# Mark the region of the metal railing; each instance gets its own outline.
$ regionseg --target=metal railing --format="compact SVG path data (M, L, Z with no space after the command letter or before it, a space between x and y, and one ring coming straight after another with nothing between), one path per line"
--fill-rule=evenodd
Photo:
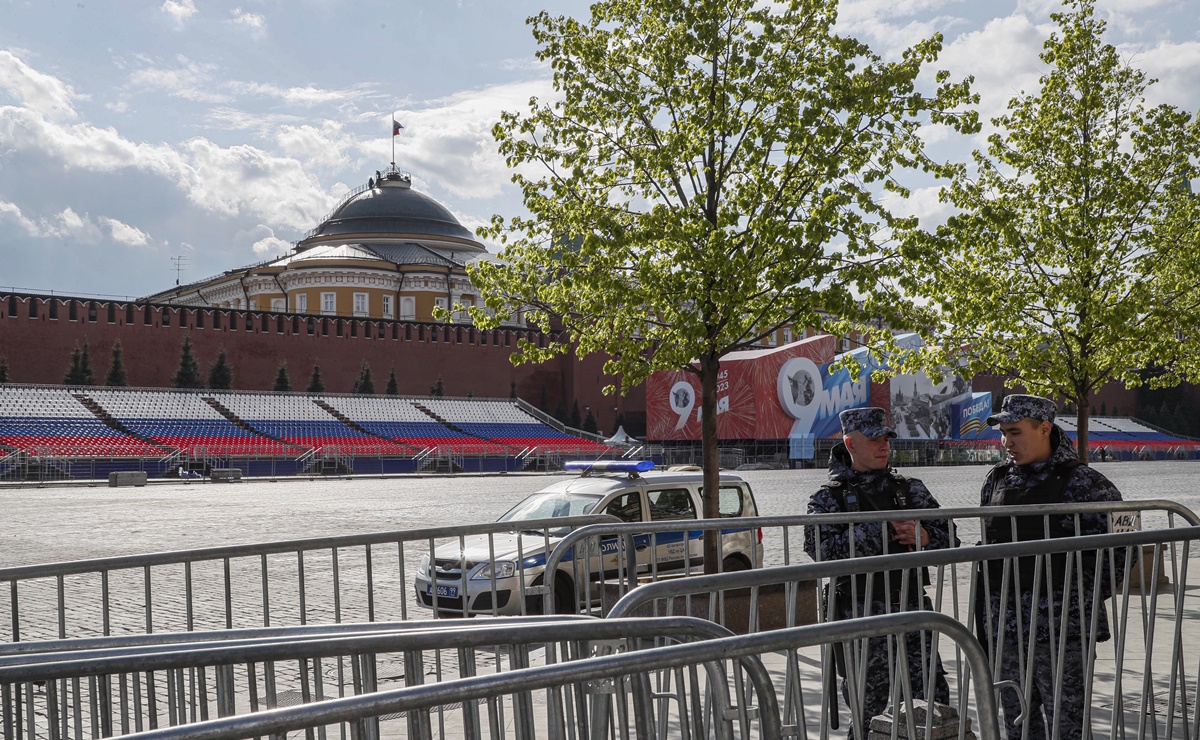
M963 701L959 710L974 717L980 738L998 739L997 713L984 650L965 628L943 615L903 613L738 637L700 619L614 620L543 618L498 624L473 622L447 630L442 623L348 635L326 635L308 630L289 642L274 634L239 640L159 645L156 652L137 653L143 647L123 645L85 653L25 654L19 663L0 664L6 740L55 740L134 733L131 738L209 738L213 740L269 736L301 731L309 738L401 736L419 738L660 738L809 737L824 721L811 709L819 681L804 689L779 670L817 652L822 644L934 629L954 643L963 657L962 696L974 695L973 708ZM435 655L457 655L458 675L427 684L420 670ZM345 663L349 673L336 698L328 680L333 662ZM283 693L299 690L301 705L284 706ZM476 674L476 658L496 659L496 665ZM388 663L404 665L404 674L384 678ZM276 677L272 701L266 677ZM920 724L909 721L910 738Z
M768 588L782 586L786 592L784 627L796 623L797 611L790 606L802 588L812 589L820 604L819 617L828 622L840 615L900 610L930 618L942 615L967 628L973 627L990 656L990 679L1011 686L1002 693L1013 707L1038 711L1036 674L1046 674L1055 695L1039 697L1046 702L1063 702L1065 681L1079 688L1084 726L1098 737L1170 737L1174 731L1193 738L1200 732L1200 710L1195 699L1200 676L1200 601L1188 582L1189 554L1200 538L1200 526L1178 528L1094 535L873 556L655 582L637 587L614 605L608 616L692 614L721 623L735 601L745 602L750 633L766 629L760 602ZM836 608L821 585L856 576L867 578L866 593L872 593L871 577L886 581L888 573L902 572L900 594L922 569L935 570L930 587L934 593L922 611L920 599L894 604L874 599ZM1042 595L1042 576L1049 582L1057 556L1065 582L1036 608L1004 606L1025 599L1024 591ZM823 665L826 685L823 711L833 712L833 662L827 651ZM1021 584L1019 562L1024 558L1034 558L1034 584ZM860 663L850 683L861 695L871 678ZM903 671L890 665L887 680L893 694L901 690ZM922 655L925 680L930 679L932 658ZM1000 578L993 579L988 563L1002 563ZM1071 664L1069 654L1078 655L1080 664ZM870 719L851 715L855 724Z
M187 550L36 565L0 568L0 624L8 629L0 637L12 641L298 624L391 621L443 612L455 606L446 591L416 594L413 587L424 557L433 553L439 540L458 541L460 552L468 538L479 547L478 558L492 560L511 555L521 562L550 548L553 535L578 526L616 520L606 515L585 516L420 529ZM513 594L501 589L496 580L471 580L467 561L459 563L457 587L465 594L470 584L476 599L487 598L494 606L485 612L499 614L502 598L511 599L516 613L527 613L523 580Z
M636 584L702 570L701 537L704 532L722 532L722 557L738 553L749 556L748 566L754 568L813 562L804 551L804 531L808 526L814 529L816 550L820 552L820 530L824 525L847 525L853 553L858 523L888 523L898 518L895 511L886 511L673 521L605 523L579 528L557 541L545 564L544 583L554 584L560 573L570 578L580 603L597 606L603 611ZM1091 514L1126 518L1140 526L1143 516L1156 526L1175 527L1178 521L1200 526L1200 517L1184 505L1168 500L1154 499L1095 503L1028 506L947 508L905 510L903 517L920 521L947 520L951 540L974 541L982 539L982 519L1040 516L1044 519L1052 516L1073 517ZM682 566L668 570L659 567L658 549L681 538L689 544L671 558ZM732 533L762 532L762 540L772 546L759 561L758 550L733 541ZM591 578L584 578L580 563L603 550L609 554L603 575L592 568ZM886 540L876 548L896 555L902 551ZM554 594L542 588L538 591L549 609ZM717 571L729 569L724 560L717 564Z

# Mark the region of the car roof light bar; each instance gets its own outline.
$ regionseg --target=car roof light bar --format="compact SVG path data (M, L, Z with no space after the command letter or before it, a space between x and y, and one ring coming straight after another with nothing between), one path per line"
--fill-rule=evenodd
M596 461L569 461L564 463L564 470L573 471L581 471L585 474L593 472L612 472L639 473L651 471L655 466L653 461L649 460L600 460Z

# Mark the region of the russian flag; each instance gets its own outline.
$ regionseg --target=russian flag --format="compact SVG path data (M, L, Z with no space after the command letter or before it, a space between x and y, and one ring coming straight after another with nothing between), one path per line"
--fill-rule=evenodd
M397 136L404 127L397 121L393 118L393 136Z

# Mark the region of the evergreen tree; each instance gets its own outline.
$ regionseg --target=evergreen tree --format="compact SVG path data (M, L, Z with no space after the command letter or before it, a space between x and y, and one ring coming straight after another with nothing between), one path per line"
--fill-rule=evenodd
M569 417L564 400L560 399L553 415L553 417L561 423L567 424Z
M352 389L352 393L366 395L374 394L375 390L371 373L368 363L364 360L361 365L360 374Z
M325 389L320 369L319 364L314 364L309 384L306 389L306 392L311 393L323 393Z
M547 386L542 385L540 393L540 399L538 408L543 411L549 413Z
M441 397L444 396L444 382L440 375L439 375L434 384L431 388L430 393L431 396Z
M510 381L510 399L517 399L517 385L515 379Z
M190 337L185 337L181 350L179 366L172 380L173 386L177 388L203 388L203 383L198 362L194 354Z
M113 343L110 367L106 376L105 385L109 387L123 387L128 385L126 372L123 362L123 348L119 339Z
M386 395L394 396L398 395L398 383L396 377L394 365L390 370L388 381L385 391Z
M81 385L80 380L80 360L81 350L77 343L71 353L69 368L62 381L64 385L72 386Z
M285 359L280 365L274 383L273 390L277 392L291 392L291 388L290 379L287 370L287 363Z
M0 384L9 382L9 370L6 358L0 356Z
M208 376L208 388L216 390L228 390L233 388L233 379L232 368L228 363L226 350L222 348L218 352L216 359L209 369Z
M568 426L574 429L579 429L581 426L582 418L578 400L576 399L573 404L568 422Z
M624 424L624 420L623 413L618 412L614 423L615 425L614 434L619 430L623 428Z
M593 434L598 433L598 426L590 407L582 423L582 429L585 431Z
M94 372L91 367L89 345L85 338L80 357L80 385L93 386L95 381Z

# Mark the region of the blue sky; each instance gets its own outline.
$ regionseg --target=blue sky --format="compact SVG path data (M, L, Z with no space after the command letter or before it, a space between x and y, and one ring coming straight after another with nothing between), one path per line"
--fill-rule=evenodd
M345 2L337 0L147 0L0 0L0 286L53 292L140 296L168 287L176 279L171 256L186 255L185 282L281 254L350 190L390 161L392 110L406 127L396 142L397 165L413 173L415 187L440 200L471 229L521 205L489 132L501 110L522 109L530 96L550 97L549 70L537 63L525 19L547 5L544 0L406 0ZM839 27L888 57L937 30L946 36L946 48L938 66L976 77L983 115L996 115L1016 91L1036 89L1038 57L1056 3L1043 0L849 0L841 4ZM1200 9L1198 0L1100 0L1101 14L1110 21L1109 41L1161 83L1151 91L1151 102L1169 102L1193 113L1200 109ZM933 187L919 187L910 202L914 212L932 219L944 215ZM965 160L979 141L939 140L930 138L940 155ZM573 0L551 4L550 11L583 17L588 3Z

